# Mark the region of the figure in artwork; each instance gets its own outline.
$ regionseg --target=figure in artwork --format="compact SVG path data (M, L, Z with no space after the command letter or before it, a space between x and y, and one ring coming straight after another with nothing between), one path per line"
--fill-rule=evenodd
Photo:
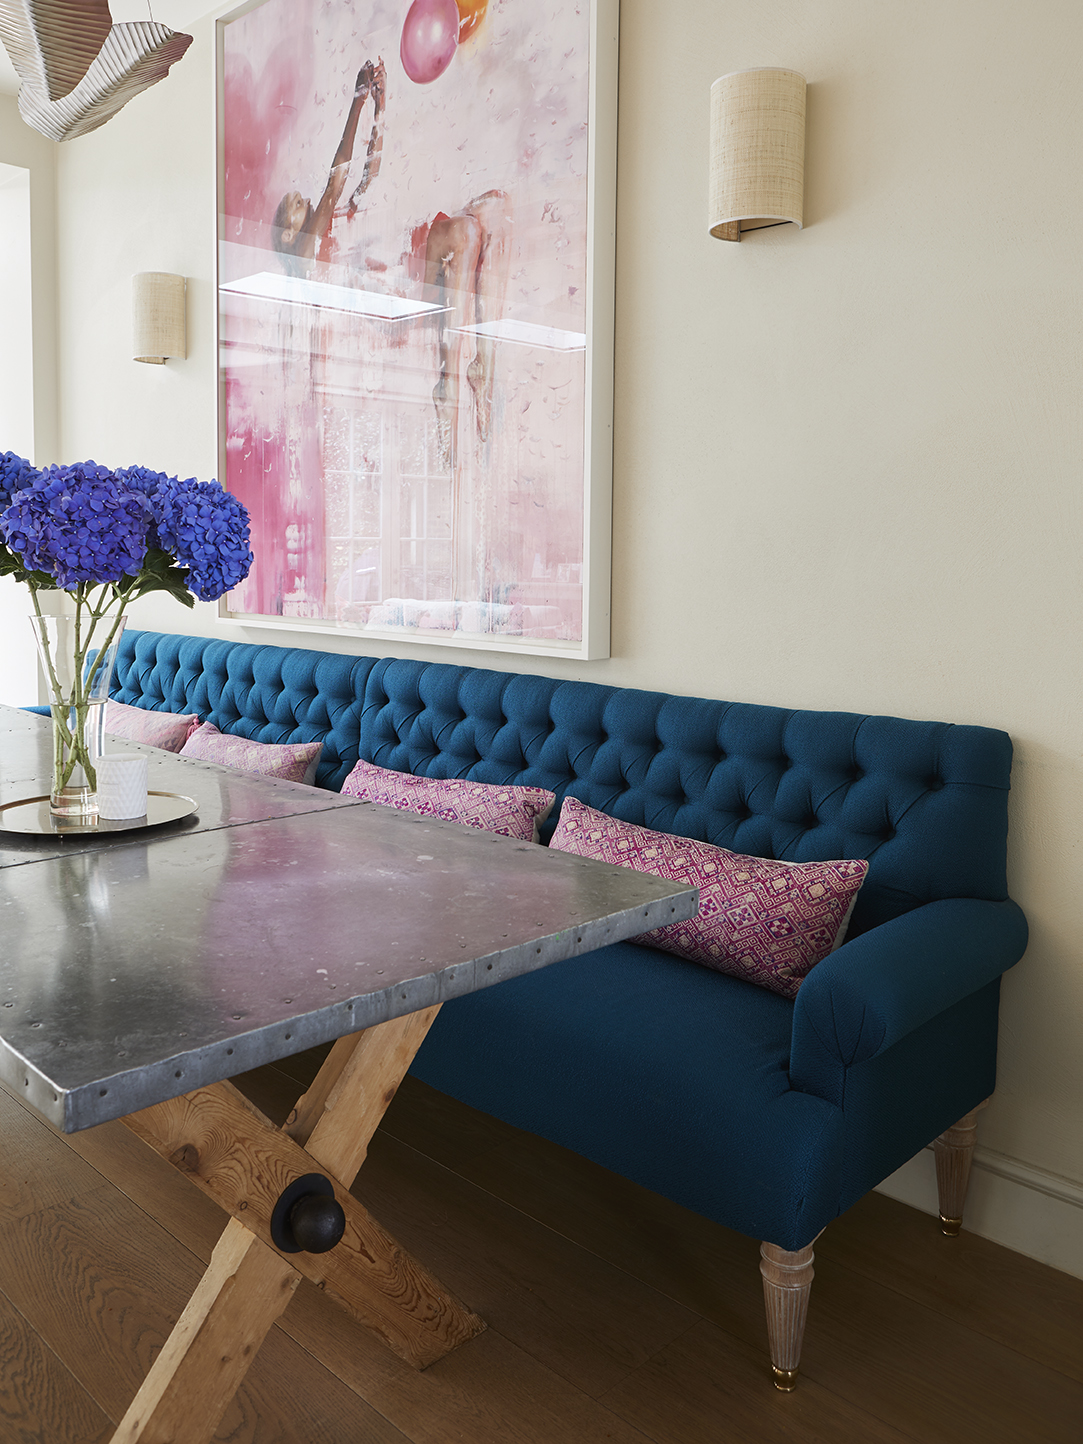
M357 129L362 111L369 98L373 100L374 114L362 178L351 195L348 214L353 216L359 199L379 173L382 152L386 81L384 62L378 58L377 65L367 60L357 75L352 100L340 142L335 153L324 190L316 206L296 189L284 195L277 208L272 224L272 241L290 273L300 275L314 259L328 262L331 258L331 231L338 205L346 186L352 162Z
M463 349L469 337L475 353L466 368L466 377L473 396L477 436L482 443L490 438L496 345L490 326L503 315L510 263L511 225L508 195L495 189L466 204L454 217L439 213L429 227L425 251L425 281L430 293L442 308L439 314L438 351L439 376L433 394L441 453L446 467L454 465Z
M504 313L510 256L511 226L509 198L503 190L491 190L469 202L452 216L440 211L428 226L424 258L424 285L438 307L438 378L433 390L439 450L446 469L454 467L464 348L469 338L473 353L465 372L472 397L478 441L487 442L491 430L495 345L490 326ZM369 60L358 74L345 125L320 200L315 204L294 189L279 202L272 224L272 240L289 274L306 275L315 261L332 262L335 254L331 230L337 218L354 219L360 200L380 171L386 98L386 71L381 58L374 67ZM375 112L362 175L343 213L340 207L350 172L361 112L371 96Z

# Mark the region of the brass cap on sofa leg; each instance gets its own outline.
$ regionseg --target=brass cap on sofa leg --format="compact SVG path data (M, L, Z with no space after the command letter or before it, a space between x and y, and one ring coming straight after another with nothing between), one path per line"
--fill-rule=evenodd
M944 1236L951 1237L958 1237L961 1231L962 1217L952 1218L940 1214L941 1231Z
M798 1375L798 1369L782 1369L772 1364L772 1375L775 1388L784 1392L792 1392L796 1387Z

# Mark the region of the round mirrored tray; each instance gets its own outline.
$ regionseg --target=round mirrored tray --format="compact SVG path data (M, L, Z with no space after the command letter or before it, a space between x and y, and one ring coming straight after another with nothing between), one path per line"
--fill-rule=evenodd
M194 799L183 795L166 792L149 791L147 812L143 817L126 819L85 818L79 817L67 818L51 814L48 795L22 799L0 805L0 832L57 836L85 836L128 831L159 826L182 819L195 812L198 805Z

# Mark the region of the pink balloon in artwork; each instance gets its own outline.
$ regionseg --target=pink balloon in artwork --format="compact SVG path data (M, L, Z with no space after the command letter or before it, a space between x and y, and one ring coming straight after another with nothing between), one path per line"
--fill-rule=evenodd
M432 82L447 69L457 49L460 15L456 0L414 0L405 19L400 44L400 57L407 76L416 83L425 84Z

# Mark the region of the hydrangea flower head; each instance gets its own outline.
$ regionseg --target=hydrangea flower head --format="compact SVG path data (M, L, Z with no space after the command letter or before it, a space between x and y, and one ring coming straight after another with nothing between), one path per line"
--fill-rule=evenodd
M4 511L11 503L14 493L28 486L37 471L28 460L10 451L0 453L0 512Z
M20 481L0 519L0 529L12 551L20 556L27 568L50 574L61 589L72 590L82 582L105 584L138 574L147 551L147 534L153 516L147 497L119 480L107 468L88 462L71 466L50 466Z
M215 481L204 483L191 478L183 482L173 479L159 482L150 495L159 546L175 557L177 565L188 568L187 586L202 601L216 600L246 577L254 559L249 546L250 532L248 511Z
M139 466L118 469L115 473L116 478L149 496L157 486L167 483L171 480L166 473Z
M171 480L166 473L158 472L138 466L119 469L115 474L118 480L147 497L153 514L148 533L147 542L148 550L155 548L166 550L158 537L156 523L158 512L154 504L154 498L160 488L169 486Z

